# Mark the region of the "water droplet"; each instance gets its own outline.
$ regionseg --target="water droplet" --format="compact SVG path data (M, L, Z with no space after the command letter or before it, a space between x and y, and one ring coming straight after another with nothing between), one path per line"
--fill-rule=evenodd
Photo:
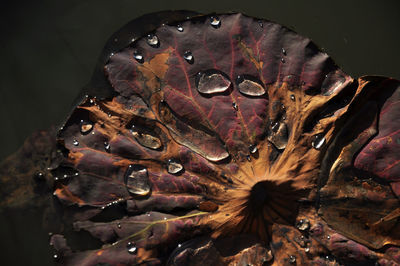
M181 248L182 246L182 244L178 244L178 248Z
M258 150L257 146L253 144L254 145L250 145L249 148L249 152L253 154L257 152Z
M308 230L310 227L310 223L308 219L301 219L296 225L296 226L299 230L304 231Z
M249 161L250 163L251 159L250 155L247 155L246 157L247 161Z
M319 134L317 134L313 136L313 140L312 140L311 144L314 149L318 150L324 145L326 140L323 134L321 133Z
M251 96L259 96L264 95L266 91L261 81L260 81L256 78L246 75L239 75L236 80L236 82L240 92L246 95Z
M41 172L36 172L33 177L36 182L42 182L46 180L45 175Z
M210 23L212 27L217 28L219 28L221 26L221 22L219 18L216 16L212 16L210 19Z
M280 123L278 122L273 122L271 127L272 131L276 133L278 131Z
M307 247L303 250L307 253L311 250L309 249L311 248Z
M162 219L167 220L167 218L165 217Z
M147 37L147 42L149 46L154 47L159 47L160 43L158 37L154 34L149 34Z
M127 249L129 254L136 254L137 250L137 248L135 244L136 243L130 242L128 242L127 245Z
M142 63L144 62L144 58L143 58L142 54L138 53L140 52L135 51L133 54L133 56L137 62Z
M193 64L194 62L194 58L191 52L192 51L186 51L183 56L184 58L189 64Z
M329 236L328 234L326 238L329 240L330 240L331 236L330 238L330 234Z
M136 195L140 196L144 196L150 193L151 188L150 185L149 181L148 172L146 168L144 166L140 165L130 165L127 170L125 178L126 185L129 192Z
M216 70L208 70L210 71L200 72L198 73L196 79L197 90L201 93L207 94L220 93L224 92L225 91L230 87L231 83L231 82L228 77L221 72Z
M120 230L122 227L119 221L117 224L117 226Z
M73 141L73 145L76 146L80 145L79 144L79 141L75 139Z
M288 139L288 132L287 125L284 123L275 122L271 124L271 130L269 133L268 140L278 149L282 149L286 148L287 143Z
M263 21L259 20L258 23L261 28L263 28Z
M162 145L162 144L161 140L157 137L156 137L144 132L138 128L134 126L132 126L131 132L134 137L139 144L145 147L156 150L160 148Z
M54 260L58 260L59 256L56 254L54 254L53 257Z
M281 50L283 55L285 55L286 57L287 54L285 49L283 47Z
M294 255L290 255L289 257L289 261L292 265L293 264L296 262L296 257Z
M110 152L110 144L108 142L104 142L104 147L106 151L106 152Z
M232 105L234 109L234 110L238 111L238 106L236 102L233 102Z
M286 62L284 58L281 58L281 62L284 63Z
M184 29L181 25L177 25L177 29L179 32L183 32L184 30Z
M294 101L295 101L295 95L292 94L290 97L291 100Z
M87 121L81 120L80 125L80 132L83 134L87 134L93 129L93 125L92 123Z
M169 159L167 165L167 171L172 174L177 174L181 172L184 168L179 162L173 159Z

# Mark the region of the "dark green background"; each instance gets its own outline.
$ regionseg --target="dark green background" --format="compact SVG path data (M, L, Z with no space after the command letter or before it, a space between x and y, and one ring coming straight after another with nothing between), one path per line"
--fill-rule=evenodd
M364 1L311 1L287 0L263 1L203 0L197 1L179 0L146 0L142 1L126 0L56 0L31 1L2 1L0 8L0 46L1 50L0 73L0 118L1 140L0 159L16 150L33 130L46 129L51 125L60 123L65 117L80 89L88 82L97 59L108 37L120 27L132 19L147 13L164 10L185 9L194 10L202 13L236 11L278 22L314 40L319 46L324 48L345 71L354 77L370 74L390 76L400 79L399 63L400 59L400 1ZM25 265L33 264L42 265L52 262L48 252L46 236L40 237L40 221L25 221L21 218L21 223L11 228L2 228L8 232L2 240L7 242L8 250L1 250L2 256L7 252L8 258L20 256L19 262L25 261Z

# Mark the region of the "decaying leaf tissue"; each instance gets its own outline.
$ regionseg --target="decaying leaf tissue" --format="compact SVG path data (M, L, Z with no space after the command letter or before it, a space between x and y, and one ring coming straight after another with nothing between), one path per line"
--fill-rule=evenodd
M58 163L45 174L55 179L51 193L62 212L64 226L51 237L58 263L68 265L394 265L400 264L400 82L391 78L368 76L354 79L339 69L328 55L320 50L313 42L278 24L238 14L200 15L174 13L172 17L150 23L140 31L127 32L130 27L146 19L138 19L111 38L85 95L57 133ZM69 244L68 230L91 238L94 243L90 248L75 248Z

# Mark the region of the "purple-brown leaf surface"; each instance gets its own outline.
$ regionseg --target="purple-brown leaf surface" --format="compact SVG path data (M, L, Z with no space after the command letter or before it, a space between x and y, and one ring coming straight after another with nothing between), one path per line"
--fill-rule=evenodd
M197 16L160 25L113 51L104 66L103 78L112 93L105 97L86 96L75 108L58 134L57 140L65 158L56 172L55 196L65 209L65 238L59 234L53 236L52 245L56 248L58 263L70 265L328 265L395 265L400 263L399 205L400 185L400 82L394 79L369 76L353 79L338 68L327 54L319 50L311 41L278 24L237 14ZM93 241L91 248L79 248L69 244L71 229ZM92 82L92 92L96 91L96 83Z

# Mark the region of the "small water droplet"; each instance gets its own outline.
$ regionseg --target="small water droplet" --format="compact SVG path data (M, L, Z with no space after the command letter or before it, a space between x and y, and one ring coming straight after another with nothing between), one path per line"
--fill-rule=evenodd
M317 134L313 136L313 140L312 140L311 144L314 149L318 150L324 145L326 140L323 134L321 133L319 134Z
M210 23L212 27L217 28L219 28L221 26L221 22L219 18L216 16L212 16L210 19Z
M191 52L192 51L186 51L183 56L184 58L189 64L193 64L194 62L194 58Z
M274 122L272 123L271 124L271 131L269 132L268 139L277 149L282 149L286 148L287 143L288 139L288 132L287 125L284 123Z
M149 181L148 172L146 168L144 166L140 165L130 165L127 170L125 178L125 181L128 191L133 194L141 196L145 196L145 195L149 194L151 189Z
M178 248L181 248L182 246L182 244L178 244Z
M251 159L250 155L247 155L246 157L247 161L249 161L250 163Z
M200 72L198 73L196 79L197 90L201 93L207 94L220 93L225 91L230 87L231 83L231 82L226 75L225 76L222 72L215 70L208 70L210 71Z
M36 182L42 182L46 180L45 176L42 172L39 172L35 173L33 177Z
M295 95L292 94L290 97L291 100L294 101L295 101Z
M79 141L75 139L73 141L73 145L76 146L80 145L79 144Z
M169 159L167 165L167 171L172 174L177 174L181 172L184 168L177 160L171 159Z
M106 152L110 152L110 144L108 142L104 142L104 147L106 151Z
M249 152L253 154L257 152L258 150L257 146L253 144L254 145L250 145L249 148Z
M184 29L181 25L177 25L177 29L179 32L183 32L184 30Z
M278 122L273 122L271 126L271 128L273 132L277 132L279 128L280 123Z
M283 58L281 58L281 62L284 63L287 61Z
M252 77L248 75L239 75L236 80L236 82L240 92L246 95L251 96L259 96L264 95L266 91L263 86L261 81L254 77Z
M54 254L53 257L54 260L58 260L59 256L56 254Z
M329 236L328 234L326 238L329 240L330 240L331 236L330 238L330 234Z
M301 219L296 225L296 226L299 230L304 231L308 230L310 227L310 221L307 219Z
M156 150L160 148L161 148L162 144L161 140L159 138L142 131L138 127L132 126L131 132L134 137L139 144L145 147Z
M147 216L150 217L151 215L150 211L149 213L148 211Z
M165 217L162 219L167 220L167 218Z
M127 249L129 254L136 254L137 250L137 248L135 244L136 243L130 242L128 242L127 245Z
M138 62L141 63L145 62L144 61L144 59L142 55L143 54L138 53L140 52L135 51L133 54L134 59Z
M281 50L283 55L285 55L286 57L287 54L285 49L283 47Z
M122 227L119 221L117 224L117 226L120 230Z
M93 125L92 123L87 121L81 120L80 125L80 132L83 134L87 134L93 129Z
M147 42L149 46L154 47L159 47L160 43L158 37L154 34L149 34L147 37Z
M289 257L289 261L292 265L293 264L296 262L296 257L294 255L290 255Z
M310 251L310 247L307 247L303 250L307 253Z
M238 106L236 102L233 102L232 105L234 109L234 110L238 111Z
M263 21L259 20L258 23L261 28L263 28Z

